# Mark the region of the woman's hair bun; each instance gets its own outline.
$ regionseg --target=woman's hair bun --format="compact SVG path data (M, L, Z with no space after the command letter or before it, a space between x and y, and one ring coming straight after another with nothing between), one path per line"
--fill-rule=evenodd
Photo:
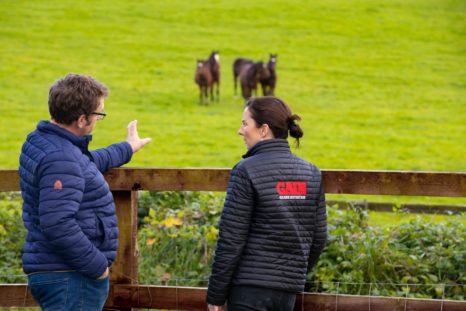
M298 146L299 144L299 138L303 137L303 131L301 128L295 121L300 121L301 119L298 115L294 114L288 118L288 127L290 134L290 136L297 139L298 141Z

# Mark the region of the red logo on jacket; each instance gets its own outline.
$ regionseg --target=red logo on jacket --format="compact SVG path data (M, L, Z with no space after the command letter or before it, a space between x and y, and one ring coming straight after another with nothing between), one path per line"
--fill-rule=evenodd
M280 196L280 199L305 199L307 192L306 182L298 181L286 181L282 182L277 182L276 187L277 192Z
M56 180L54 184L54 189L57 190L62 190L63 186L61 181L60 180Z

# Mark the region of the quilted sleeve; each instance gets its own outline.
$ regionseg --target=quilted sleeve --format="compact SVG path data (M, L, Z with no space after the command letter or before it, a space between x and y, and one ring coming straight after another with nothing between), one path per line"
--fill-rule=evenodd
M130 144L126 142L122 142L113 144L108 147L94 150L91 153L93 157L95 163L100 172L103 173L112 168L119 167L125 164L130 161L133 153Z
M207 296L207 303L214 305L222 305L225 303L229 290L232 277L238 263L244 247L247 241L251 217L254 205L254 193L252 185L246 171L240 166L236 166L231 173L228 185L226 197L220 223L219 234L212 271L209 281Z

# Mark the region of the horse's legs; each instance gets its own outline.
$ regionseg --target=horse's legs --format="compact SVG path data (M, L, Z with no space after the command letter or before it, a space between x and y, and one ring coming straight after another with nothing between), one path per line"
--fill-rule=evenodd
M200 93L199 94L199 104L202 105L203 101L203 88L200 84L199 89Z
M248 88L250 87L245 87L247 86L243 87L242 88L242 94L244 99L246 100L251 97L251 89Z
M267 96L268 95L267 92L266 84L263 82L260 83L261 85L263 96Z
M237 77L238 76L234 75L234 94L236 97L237 93Z
M208 92L208 86L205 86L204 89L204 95L205 105L208 105L209 101Z
M219 90L220 82L219 81L215 84L217 85L216 94L217 98L217 102L219 102L219 97L220 91Z
M210 90L210 98L211 102L214 101L213 93L214 87L214 85L213 82L209 88Z
M208 103L207 86L200 86L200 105L206 104Z
M256 95L257 97L257 83L255 87L252 87L251 91L251 95L253 93L255 97Z

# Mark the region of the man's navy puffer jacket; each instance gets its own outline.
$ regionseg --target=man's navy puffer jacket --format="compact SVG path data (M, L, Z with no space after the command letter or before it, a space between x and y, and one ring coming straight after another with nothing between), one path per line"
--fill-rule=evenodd
M287 140L283 139L273 139L259 142L249 150L242 160L232 170L228 186L226 198L220 224L220 230L212 272L208 285L207 302L214 305L224 305L231 285L246 285L295 292L303 291L307 273L316 262L326 243L327 231L327 223L325 201L321 174L318 168L291 153Z
M29 134L22 148L19 171L23 202L23 221L27 230L27 235L23 250L23 269L25 273L68 270L75 270L90 278L98 278L115 259L118 242L118 229L113 196L102 174L109 169L123 165L131 159L132 149L128 142L114 144L108 147L89 152L88 145L92 137L88 136L79 137L64 129L47 121L40 121L36 130Z

